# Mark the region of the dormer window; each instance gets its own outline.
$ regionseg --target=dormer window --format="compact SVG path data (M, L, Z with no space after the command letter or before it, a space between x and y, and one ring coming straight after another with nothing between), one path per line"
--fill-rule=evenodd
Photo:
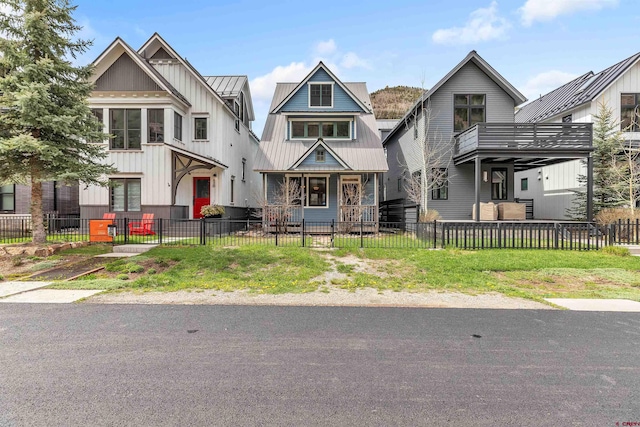
M329 139L340 139L345 140L352 139L351 135L352 121L346 120L334 121L330 119L322 122L312 121L308 121L292 119L290 122L290 139L314 139L318 138Z
M315 153L315 157L316 163L324 163L325 161L325 150L322 148L318 148Z
M333 106L333 84L327 83L320 84L310 83L309 86L309 107L320 107L329 108Z

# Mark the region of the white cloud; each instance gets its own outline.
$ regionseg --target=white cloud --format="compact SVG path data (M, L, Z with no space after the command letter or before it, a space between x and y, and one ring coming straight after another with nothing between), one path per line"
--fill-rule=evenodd
M140 36L142 37L146 37L147 36L147 32L139 26L136 25L134 28L135 33Z
M274 94L276 83L281 82L300 82L311 70L313 66L307 65L303 62L293 62L288 65L275 67L272 71L262 76L255 78L249 82L250 84L252 99L259 99L266 100L270 99Z
M357 55L356 53L352 52L348 52L343 56L341 61L340 66L346 69L358 68L362 68L371 69L370 63Z
M433 33L432 38L433 42L439 44L468 44L488 41L496 39L502 39L506 37L507 33L511 26L509 22L498 14L498 4L494 0L489 7L477 9L471 13L464 27L455 27L447 29L439 29Z
M536 21L549 21L561 15L565 15L585 11L595 11L607 7L612 7L617 6L619 0L527 0L525 4L519 10L521 16L522 22L524 26L529 26Z
M555 70L545 71L532 77L520 88L524 95L530 100L536 99L541 96L578 77L578 75L571 73Z
M314 48L314 53L319 56L330 55L336 52L337 48L335 41L332 39L325 41L321 41L316 44Z

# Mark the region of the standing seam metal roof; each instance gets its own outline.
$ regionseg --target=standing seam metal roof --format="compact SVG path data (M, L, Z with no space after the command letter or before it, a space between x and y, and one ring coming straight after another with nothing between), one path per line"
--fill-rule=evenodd
M204 76L206 83L222 97L232 97L234 98L238 96L244 85L248 81L247 76L243 75L236 76Z
M640 59L640 52L639 52L610 67L596 74L589 72L529 103L516 112L515 122L538 122L558 115L584 104L592 101L613 82L617 79L630 67ZM579 90L583 84L587 82L591 77L595 77L584 90Z

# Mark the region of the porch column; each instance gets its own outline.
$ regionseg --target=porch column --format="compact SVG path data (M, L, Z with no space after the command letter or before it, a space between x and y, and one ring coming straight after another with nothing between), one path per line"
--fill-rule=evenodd
M476 156L475 163L475 221L478 222L480 221L480 211L481 213L480 204L480 198L482 177L481 162L481 158Z
M594 187L593 172L593 159L590 153L587 159L587 190L586 213L586 221L593 221L593 205Z

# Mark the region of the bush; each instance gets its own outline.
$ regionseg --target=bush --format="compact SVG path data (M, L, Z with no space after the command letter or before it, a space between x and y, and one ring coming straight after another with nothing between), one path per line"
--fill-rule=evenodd
M596 222L600 225L606 225L614 223L619 221L625 221L629 220L635 222L636 218L640 220L640 211L636 209L633 211L629 208L624 208L621 207L617 208L607 208L603 209L596 214L595 218Z
M201 209L200 214L205 217L212 217L218 215L222 215L226 212L225 211L224 207L220 205L205 205L201 207Z
M156 274L158 272L153 268L151 268L147 270L147 274L152 275Z
M625 247L617 246L605 246L600 250L604 253L611 255L624 257L629 256L631 255L629 249Z
M125 281L128 280L129 280L129 278L127 274L120 274L116 276L116 279Z
M431 209L424 212L426 213L421 213L419 218L419 222L432 222L436 220L440 220L441 218L440 214L435 210Z

